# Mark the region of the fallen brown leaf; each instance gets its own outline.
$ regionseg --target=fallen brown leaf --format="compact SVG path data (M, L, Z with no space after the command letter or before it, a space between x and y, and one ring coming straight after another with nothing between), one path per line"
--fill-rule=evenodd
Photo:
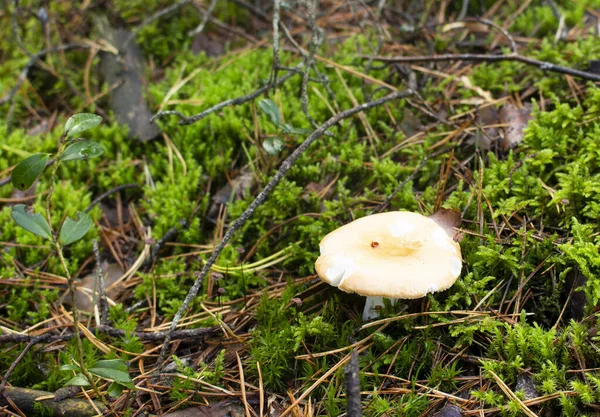
M458 210L441 208L440 209L428 217L433 220L445 230L448 235L452 237L455 241L459 242L463 239L463 235L457 228L462 224L462 218L461 214Z
M523 139L524 133L523 131L531 118L532 105L528 103L521 108L518 108L510 103L506 103L499 112L499 116L500 122L507 125L504 129L504 137L502 141L502 149L506 151L518 145Z

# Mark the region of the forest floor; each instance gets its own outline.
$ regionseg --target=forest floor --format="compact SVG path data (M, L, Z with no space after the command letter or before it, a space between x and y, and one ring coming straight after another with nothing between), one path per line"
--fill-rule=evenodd
M4 1L0 21L0 415L15 416L360 416L576 416L600 414L600 253L600 0L389 1L134 0L42 1ZM461 275L451 288L417 299L385 304L375 321L362 322L364 297L340 291L320 280L315 271L320 242L330 231L378 211L412 211L427 215L451 212L463 260Z

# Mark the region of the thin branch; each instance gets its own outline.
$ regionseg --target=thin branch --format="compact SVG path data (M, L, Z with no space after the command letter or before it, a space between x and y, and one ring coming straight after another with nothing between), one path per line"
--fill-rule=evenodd
M163 111L158 113L151 118L151 122L158 118L168 115L175 115L181 118L178 125L187 125L192 124L225 107L232 105L239 105L253 100L259 96L267 92L273 85L268 84L247 95L227 100L220 103L195 115L188 117L179 112L169 111ZM290 72L276 81L275 88L281 85L290 78L297 74L297 72Z
M212 335L221 329L217 327L200 328L177 330L173 332L136 332L131 333L106 325L102 325L94 328L88 328L91 333L101 333L113 337L135 337L146 342L159 342L165 340L169 334L169 340L196 339ZM0 335L0 344L29 342L33 340L35 344L70 340L74 337L74 333L70 333L58 335L47 334L36 336L18 333Z
M518 50L517 45L514 39L506 29L492 21L484 18L477 18L476 21L492 27L499 31L507 38L510 43L513 54L518 55Z
M347 397L347 417L362 417L362 412L360 388L360 382L358 354L356 349L352 352L350 360L344 369L344 375Z
M109 309L105 285L104 274L101 267L100 254L98 243L97 239L93 239L92 242L93 250L96 262L96 271L97 283L99 290L99 297L100 325L107 325L108 323Z
M412 90L393 93L371 102L365 103L337 114L332 117L317 129L283 161L278 171L256 198L242 214L230 227L207 261L198 275L194 284L188 293L174 317L164 342L157 364L157 368L160 372L171 339L169 335L174 331L183 314L188 308L193 299L197 296L203 281L222 251L236 232L251 218L257 208L266 201L269 195L284 177L298 159L314 141L324 135L327 129L341 121L356 114L381 105L390 101L407 97L412 95Z
M273 56L272 71L269 86L275 87L277 84L277 78L278 72L280 68L279 45L279 30L280 14L281 0L274 0L272 26L273 24Z
M145 19L132 31L129 36L126 40L123 45L123 50L128 46L129 42L131 42L143 28L160 18L165 16L173 12L179 8L191 2L191 0L180 0L180 1L158 11L152 15Z
M502 55L476 54L443 54L441 55L411 56L393 57L376 56L372 58L376 61L392 64L404 64L428 62L470 61L479 62L490 62L511 61L518 62L537 67L542 70L569 75L591 81L600 82L600 74L593 73L570 68L544 61L540 61L535 59L516 54ZM367 59L372 57L365 55L361 55L360 58Z
M181 228L185 228L188 226L188 222L184 219L179 219L178 224L169 229L159 241L155 245L150 257L146 260L145 265L150 265L157 258L158 254L164 245L175 237Z
M188 36L195 36L202 32L204 28L210 19L212 13L218 1L219 0L212 0L211 3L205 13L203 19L199 25L193 30L188 33Z

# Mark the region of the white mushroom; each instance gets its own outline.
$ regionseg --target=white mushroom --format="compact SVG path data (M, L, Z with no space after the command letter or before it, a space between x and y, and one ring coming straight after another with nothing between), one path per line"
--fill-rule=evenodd
M445 230L432 219L417 213L407 212L389 212L364 217L348 224L332 232L323 238L320 244L321 255L316 262L316 270L321 279L346 292L354 292L368 297L363 313L363 322L378 317L377 307L383 306L383 298L388 298L392 300L421 298L427 294L445 290L452 286L461 273L462 261L460 247Z

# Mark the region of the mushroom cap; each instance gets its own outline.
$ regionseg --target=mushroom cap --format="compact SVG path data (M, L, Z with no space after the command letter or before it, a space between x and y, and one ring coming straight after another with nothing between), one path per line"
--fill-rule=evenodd
M341 227L324 237L320 243L320 256L315 263L316 271L322 280L347 292L354 292L361 295L408 299L419 298L431 293L444 290L452 286L460 275L462 267L462 258L459 244L454 241L441 226L431 219L418 213L396 211L366 216Z

